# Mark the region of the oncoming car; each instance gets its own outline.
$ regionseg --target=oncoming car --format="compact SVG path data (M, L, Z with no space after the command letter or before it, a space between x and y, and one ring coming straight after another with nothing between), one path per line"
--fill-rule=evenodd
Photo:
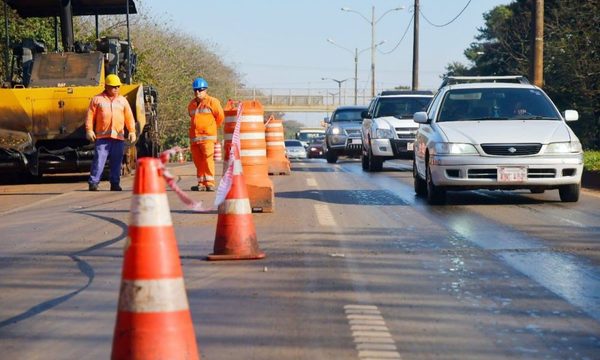
M285 139L285 144L286 154L289 159L306 159L307 157L307 152L303 144L299 140L287 139L286 141Z
M349 106L341 106L335 109L330 118L326 120L327 128L325 135L325 139L323 143L323 151L328 163L336 163L339 156L359 156L362 148L361 131L361 126L363 119L361 116L363 112L367 110L366 106L347 105Z
M419 195L426 195L429 203L440 204L445 202L447 190L491 189L513 190L518 189L527 189L534 193L541 193L549 189L558 189L561 202L575 202L579 199L583 162L583 155L581 143L565 121L578 120L578 111L566 110L562 115L544 91L518 76L499 77L450 77L442 85L426 112L419 112L414 115L414 121L420 124L416 138L413 171L415 192Z

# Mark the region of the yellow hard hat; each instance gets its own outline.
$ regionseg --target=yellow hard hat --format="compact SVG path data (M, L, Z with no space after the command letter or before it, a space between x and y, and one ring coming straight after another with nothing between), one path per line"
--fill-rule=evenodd
M109 74L105 79L105 84L111 86L120 86L122 85L120 79L117 75L113 74Z

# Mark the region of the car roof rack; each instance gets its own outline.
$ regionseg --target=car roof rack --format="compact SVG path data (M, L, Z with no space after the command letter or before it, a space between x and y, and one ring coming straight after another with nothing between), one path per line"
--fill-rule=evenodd
M440 87L440 88L448 85L468 83L487 82L514 83L526 84L530 84L529 80L525 76L517 75L511 75L507 76L451 76L445 77Z
M382 96L395 95L433 95L433 92L429 90L418 90L414 91L410 90L383 90L385 91L381 91L380 95Z

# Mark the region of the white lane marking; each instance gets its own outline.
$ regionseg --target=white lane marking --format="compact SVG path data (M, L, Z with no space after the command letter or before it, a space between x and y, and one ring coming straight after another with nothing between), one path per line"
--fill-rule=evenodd
M327 205L319 204L315 204L314 206L318 221L321 226L335 226L337 225L332 213Z
M394 341L377 306L369 305L345 305L344 308L358 354L359 359L364 360L402 359L398 352Z
M306 180L307 186L312 187L316 187L318 186L316 180L313 178L307 178Z

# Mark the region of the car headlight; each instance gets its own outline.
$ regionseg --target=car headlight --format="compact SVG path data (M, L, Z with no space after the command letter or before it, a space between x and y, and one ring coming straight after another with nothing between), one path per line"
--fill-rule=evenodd
M390 138L394 138L394 132L392 129L388 128L376 128L375 131L374 138L384 138L388 139Z
M317 148L316 147L312 147L311 146L310 151L317 151Z
M444 142L440 143L435 143L435 150L437 154L452 155L474 155L479 154L477 150L472 144L464 143L449 143Z
M570 142L563 142L551 143L547 145L546 153L553 153L557 154L564 153L578 153L582 152L582 144L578 141L574 141Z
M332 134L337 135L341 133L341 129L338 127L333 127L332 132Z

